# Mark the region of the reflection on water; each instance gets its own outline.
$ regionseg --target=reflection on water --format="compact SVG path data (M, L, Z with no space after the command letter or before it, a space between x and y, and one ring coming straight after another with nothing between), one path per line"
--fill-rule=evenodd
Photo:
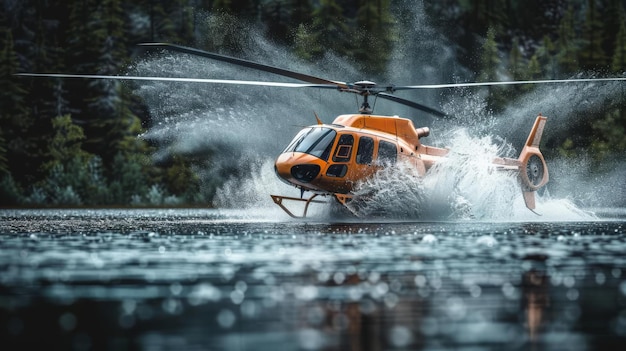
M37 211L0 211L0 341L2 350L31 347L76 350L102 349L107 350L270 350L509 349L566 350L619 349L626 340L626 222L622 219L549 223L422 222L412 223L318 223L251 218L249 213L202 210L161 210Z
M538 341L539 329L541 327L543 320L543 311L549 306L549 297L547 293L547 286L549 279L544 272L540 271L532 270L524 273L522 285L524 293L524 297L523 304L525 308L526 318L526 322L530 341L534 343Z

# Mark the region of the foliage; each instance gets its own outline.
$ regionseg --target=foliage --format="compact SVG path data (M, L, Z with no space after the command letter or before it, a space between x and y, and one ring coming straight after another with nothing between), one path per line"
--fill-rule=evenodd
M128 84L99 80L26 79L13 74L22 71L119 74L141 53L135 43L150 41L172 42L230 54L243 52L252 39L249 28L260 28L272 40L289 48L298 56L314 63L330 53L348 60L365 72L385 76L395 46L402 35L413 24L405 12L424 9L438 32L446 36L460 65L475 74L475 80L534 79L567 78L580 73L621 74L626 71L626 19L623 0L573 0L568 2L537 0L455 0L425 1L422 7L410 1L372 0L140 0L129 2L118 0L83 0L55 1L25 0L4 2L0 11L0 191L2 206L33 205L79 206L108 205L160 206L209 203L220 179L200 182L198 175L210 162L201 164L189 156L170 154L168 163L154 164L149 157L156 147L137 137L153 122L148 109ZM577 148L590 147L599 158L626 151L625 108L621 102L613 102L606 109L589 116L582 126L570 125L559 149L563 155L576 155ZM533 88L528 86L490 88L487 92L489 109L498 110L506 107L507 102Z

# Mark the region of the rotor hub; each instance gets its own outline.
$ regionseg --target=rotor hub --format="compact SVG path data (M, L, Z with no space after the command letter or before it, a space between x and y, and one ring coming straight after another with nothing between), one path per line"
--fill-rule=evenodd
M353 83L354 86L358 88L358 90L362 91L366 91L368 92L373 89L376 85L376 83L375 82L363 80L364 81L360 81Z

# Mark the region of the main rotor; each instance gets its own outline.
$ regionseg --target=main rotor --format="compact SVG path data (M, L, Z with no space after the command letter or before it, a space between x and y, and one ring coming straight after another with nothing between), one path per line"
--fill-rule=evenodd
M256 62L177 45L166 43L143 43L142 46L184 53L208 58L270 73L298 80L306 83L293 83L269 81L260 81L204 78L130 76L85 74L43 73L18 73L19 76L68 78L128 80L145 81L160 81L240 85L277 87L292 88L309 88L332 89L356 94L363 97L363 101L359 109L360 114L373 114L373 109L369 102L369 96L385 99L417 109L438 117L448 117L443 112L416 102L393 95L396 91L405 90L438 89L511 85L568 83L626 81L626 77L602 78L584 78L541 80L457 83L411 85L403 86L388 85L379 87L375 82L365 80L352 83L330 80L277 67Z

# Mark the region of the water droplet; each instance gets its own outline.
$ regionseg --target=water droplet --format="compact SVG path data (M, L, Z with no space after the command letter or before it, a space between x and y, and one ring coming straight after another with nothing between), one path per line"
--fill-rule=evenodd
M240 309L242 316L249 319L255 318L259 313L259 309L258 304L256 302L249 300L242 302Z
M322 271L317 274L317 277L318 281L323 283L327 282L330 277L330 275L328 272Z
M446 312L450 318L455 320L459 320L465 317L467 308L464 302L461 298L457 297L451 297L446 300Z
M121 306L123 314L132 314L135 312L137 304L135 300L129 299L127 299L122 302L122 306Z
M574 277L572 276L567 276L563 278L563 285L566 287L570 288L574 286L576 281Z
M236 318L235 314L231 311L227 309L223 309L218 313L217 317L217 321L220 326L221 327L225 329L231 328L234 324L236 320Z
M496 239L491 236L486 235L478 238L476 242L477 242L478 245L480 245L488 247L492 247L497 245L498 243Z
M243 293L245 293L247 289L247 283L244 281L238 281L235 285L235 289L242 292Z
M134 326L135 324L135 318L133 315L127 314L123 314L119 316L118 322L119 326L124 329L128 329Z
M295 295L297 299L308 301L314 300L318 295L318 288L312 285L310 285L306 286L296 287L294 290Z
M180 295L183 289L182 285L179 283L175 283L171 285L170 286L169 288L172 295L176 296Z
M574 301L578 299L579 295L579 293L577 289L569 289L566 294L567 298L571 301Z
M413 336L411 331L408 327L404 326L393 326L389 333L389 341L394 347L401 348L407 347L412 341Z
M163 311L168 312L166 313L177 315L182 313L183 309L182 302L181 304L180 300L176 299L169 298L169 299L164 300L161 305Z
M242 303L245 297L245 295L244 293L236 289L232 291L230 295L231 300L233 303L238 305Z
M298 338L300 347L305 350L318 350L324 347L325 343L325 338L322 332L315 329L309 328L299 330L298 334Z
M433 244L437 243L437 237L431 234L427 234L422 238L421 242L427 244Z
M77 322L77 320L74 314L67 312L69 313L65 313L59 317L59 324L61 328L65 331L71 331L75 329Z
M612 272L611 272L614 278L620 278L621 276L621 269L617 268L612 269Z
M482 290L479 285L474 285L474 284L469 287L469 289L470 295L475 298L479 297L481 295L482 291Z
M516 298L518 293L517 290L511 283L507 282L503 284L501 289L505 297L512 299Z
M399 292L402 288L402 283L397 279L393 279L390 284L390 287L392 291Z
M595 278L596 284L601 285L603 285L606 281L606 277L604 273L600 272L599 272L595 274Z
M398 296L397 295L393 293L388 293L384 298L384 302L386 306L388 309L392 309L398 304L399 300Z
M343 283L345 279L345 274L342 272L337 272L333 275L333 279L335 283L339 285Z
M221 298L221 294L220 290L209 283L203 283L195 286L188 296L188 300L190 304L196 306L205 303L209 301L217 301Z
M418 287L423 287L426 285L427 279L422 275L416 275L414 279L415 285Z
M378 272L371 272L368 277L369 282L374 283L378 282L378 281L380 278L380 273Z
M378 299L382 298L389 290L388 285L384 282L380 282L374 286L370 293L373 298Z

